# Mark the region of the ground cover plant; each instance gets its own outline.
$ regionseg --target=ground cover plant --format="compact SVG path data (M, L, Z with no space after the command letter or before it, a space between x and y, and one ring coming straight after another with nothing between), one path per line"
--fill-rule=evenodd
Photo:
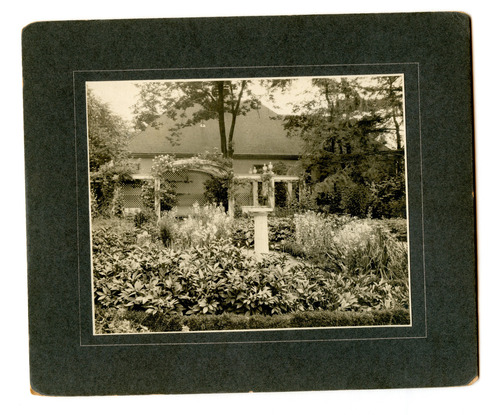
M409 305L406 243L399 241L392 228L380 221L308 212L285 218L270 218L270 236L271 254L256 257L251 250L252 225L249 219L231 219L220 206L195 206L192 216L185 219L175 218L175 209L164 216L158 226L144 219L100 219L93 222L93 274L97 333L140 332L156 331L288 327L338 325L409 324Z

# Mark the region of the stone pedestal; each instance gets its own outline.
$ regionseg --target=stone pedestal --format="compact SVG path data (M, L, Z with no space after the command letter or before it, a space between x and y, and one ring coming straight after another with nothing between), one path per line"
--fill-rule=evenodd
M268 223L267 216L274 209L266 207L252 207L247 210L253 216L254 222L254 247L255 253L259 254L264 253L269 253Z

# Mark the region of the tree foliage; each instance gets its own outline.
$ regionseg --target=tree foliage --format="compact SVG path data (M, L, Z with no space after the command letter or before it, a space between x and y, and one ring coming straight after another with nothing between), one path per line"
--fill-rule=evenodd
M89 89L87 93L87 114L88 136L89 167L91 180L92 204L92 215L117 216L123 214L123 196L121 187L122 183L131 179L132 172L137 169L137 164L130 160L127 146L130 136L130 132L123 119L113 113L107 104L103 102Z
M107 104L103 102L89 89L87 95L87 110L89 157L89 163L90 171L97 171L102 166L111 161L116 163L128 157L127 147L130 136L130 132L123 120L112 112Z
M295 114L285 117L285 127L290 135L299 135L304 143L304 152L302 158L306 181L312 189L312 195L319 207L333 213L346 213L358 216L373 214L374 198L384 197L380 192L376 193L371 189L390 188L381 184L402 175L402 140L400 129L402 114L402 89L400 77L376 77L371 83L355 78L316 78L311 81L316 91L316 96L295 106ZM392 142L387 142L387 136L395 136L395 152L391 151ZM400 191L392 186L393 194L401 198ZM404 181L397 179L396 183L402 183L404 197Z
M165 113L174 123L169 132L168 140L174 145L179 144L179 133L182 128L194 125L204 121L214 119L218 121L220 137L220 150L224 157L231 157L234 151L233 138L237 117L259 107L260 103L257 97L252 94L250 80L217 80L215 81L197 81L167 82L163 81L143 83L135 85L139 88L139 99L134 108L135 120L135 128L143 130L148 126L160 127L158 117ZM225 114L229 114L230 121L227 127L225 120Z

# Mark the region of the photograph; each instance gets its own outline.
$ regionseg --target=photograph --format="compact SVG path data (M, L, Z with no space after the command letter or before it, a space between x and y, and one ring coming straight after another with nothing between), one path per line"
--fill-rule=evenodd
M5 135L9 146L18 146L19 159L7 148L5 220L14 228L3 237L9 250L22 238L23 259L5 250L11 268L6 271L8 310L5 356L10 364L4 393L19 407L37 406L37 411L86 413L97 404L101 411L141 411L150 407L205 413L220 412L221 405L245 413L301 413L330 408L335 411L400 413L474 412L494 388L495 370L487 344L495 344L484 318L496 314L483 305L499 290L485 289L487 254L495 245L484 242L485 227L491 230L494 222L483 215L495 186L484 186L484 165L494 168L495 142L478 139L496 106L482 104L474 95L482 89L491 99L492 77L473 60L482 46L486 63L492 63L484 31L494 26L467 11L440 9L414 11L399 6L385 11L352 3L324 10L297 10L304 5L287 2L281 12L246 3L240 13L209 3L207 11L185 4L140 5L124 16L125 7L93 8L85 4L55 18L44 3L42 9L24 8L23 22L5 39L18 39L17 69L5 77L7 87L17 83L18 119L4 124L20 128ZM186 6L186 12L174 12L176 6Z
M250 78L92 80L85 81L93 304L93 335L226 331L327 329L412 326L410 285L406 158L405 81L403 72L369 75L347 75Z

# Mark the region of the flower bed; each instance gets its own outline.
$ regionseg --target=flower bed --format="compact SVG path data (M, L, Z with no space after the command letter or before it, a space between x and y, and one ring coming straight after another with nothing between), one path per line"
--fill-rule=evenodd
M97 223L93 227L93 267L94 301L100 317L95 320L101 332L158 331L150 324L134 323L123 317L124 313L136 313L140 315L163 316L162 320L189 327L199 324L211 326L234 327L241 323L247 329L250 321L226 316L254 317L252 321L263 321L262 326L282 325L293 327L297 319L312 326L321 325L316 318L291 319L291 315L310 312L369 313L355 321L372 321L369 315L404 310L407 317L409 301L406 245L398 240L377 221L312 214L290 218L271 218L270 223L270 238L275 249L293 251L295 257L292 262L289 255L277 252L259 258L251 254L246 243L235 244L235 234L250 232L250 225L238 219L236 223L217 207L195 208L195 214L186 220L178 221L173 214L165 218L158 233L169 232L169 243L162 243L153 230L149 233L129 222ZM220 316L207 323L201 323L195 316ZM267 317L285 316L289 316L268 321ZM388 319L390 325L402 320Z

